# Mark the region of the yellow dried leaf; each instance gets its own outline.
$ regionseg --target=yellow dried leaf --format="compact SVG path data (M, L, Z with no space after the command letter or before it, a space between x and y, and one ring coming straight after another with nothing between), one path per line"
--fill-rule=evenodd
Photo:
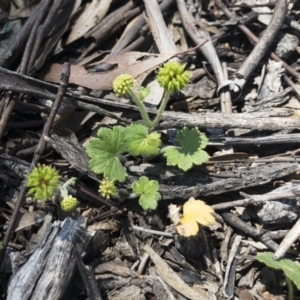
M183 216L180 221L181 224L176 227L179 234L188 237L193 236L197 234L199 229L198 223L205 226L212 225L215 221L214 217L212 216L213 210L210 206L206 205L203 201L199 200L195 200L192 196L183 206Z

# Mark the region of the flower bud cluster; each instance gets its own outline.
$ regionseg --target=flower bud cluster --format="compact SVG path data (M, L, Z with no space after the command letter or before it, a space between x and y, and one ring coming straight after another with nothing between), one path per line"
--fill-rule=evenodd
M71 212L75 210L78 204L78 202L76 198L70 195L66 196L68 197L64 197L60 203L61 209L66 212Z
M134 81L132 76L127 74L121 74L123 75L119 75L113 82L113 89L116 95L118 96L122 96L127 94L131 91L133 87Z
M37 165L28 176L26 185L29 189L29 194L32 194L35 200L45 201L52 198L52 197L56 191L60 184L59 175L56 169L50 166L42 165Z
M104 179L101 184L99 188L99 192L101 195L103 197L107 199L108 199L116 195L117 191L116 187L113 181L107 180L109 179Z
M162 87L167 91L173 92L177 92L179 91L187 85L190 79L190 75L188 71L185 70L185 66L177 62L171 62L173 61L169 62L168 62L161 67L158 71L157 80L161 87Z

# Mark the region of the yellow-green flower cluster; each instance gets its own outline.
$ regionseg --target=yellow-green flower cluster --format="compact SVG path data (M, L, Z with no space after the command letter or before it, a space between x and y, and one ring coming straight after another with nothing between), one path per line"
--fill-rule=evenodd
M117 189L113 181L107 180L109 179L104 179L101 183L99 188L99 192L103 198L109 199L115 195L117 194Z
M35 200L39 200L44 201L51 198L53 196L60 184L59 179L59 175L56 169L50 166L42 165L37 165L28 176L27 180L27 184L26 184L29 189L29 194L32 194Z
M60 203L61 209L66 212L71 212L75 210L78 204L78 202L76 198L70 195L69 195L62 199L62 201Z
M134 81L132 76L127 74L121 74L123 75L119 75L113 82L113 89L116 95L118 96L122 96L127 94L131 91L133 87Z
M168 62L162 67L158 70L157 79L161 87L162 87L167 91L173 92L177 92L179 91L187 85L190 79L190 75L188 71L185 70L185 66L177 62L171 62L173 61L169 62Z

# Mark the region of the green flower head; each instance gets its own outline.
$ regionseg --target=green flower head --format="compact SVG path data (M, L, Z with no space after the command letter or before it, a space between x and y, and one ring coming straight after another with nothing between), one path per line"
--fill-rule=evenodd
M107 199L108 199L116 195L117 194L117 190L115 185L114 182L107 179L104 179L100 185L99 190L99 194L100 192L101 196Z
M42 165L37 165L28 176L26 185L29 189L29 194L32 194L35 200L39 200L44 201L52 197L60 184L59 179L59 175L56 169L50 166Z
M127 74L121 74L123 75L119 75L113 82L113 89L116 95L118 96L122 96L128 94L133 87L134 81L132 76Z
M70 195L66 196L68 197L63 198L63 199L60 203L61 209L66 212L71 212L75 210L78 204L78 202L76 198Z
M165 64L158 70L157 79L161 87L162 87L167 91L173 92L177 92L179 91L187 85L190 79L190 75L188 71L186 69L185 71L185 66L177 62L174 62L170 61Z

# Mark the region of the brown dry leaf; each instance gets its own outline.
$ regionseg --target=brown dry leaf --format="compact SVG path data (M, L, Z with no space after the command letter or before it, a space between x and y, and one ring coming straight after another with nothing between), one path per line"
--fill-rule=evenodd
M206 292L204 289L200 288L196 291L186 284L178 275L150 246L146 244L144 247L144 249L149 255L155 266L155 271L160 278L167 284L175 290L189 299L196 300L201 300L205 299L209 300L212 299L216 299L214 295L210 291Z
M193 51L202 46L202 45L208 41L206 39L204 42L186 51L175 53L158 55L154 58L151 58L141 61L136 60L142 57L154 56L148 53L134 51L121 54L107 60L106 63L114 64L118 64L118 68L111 71L100 73L89 73L81 66L75 65L71 65L69 83L84 87L91 89L110 90L112 89L112 83L116 77L122 74L127 74L132 76L135 78L144 73L154 68L168 60L178 55ZM58 64L52 64L45 74L43 79L48 82L59 83L62 70L62 65Z
M181 208L182 207L172 204L171 203L168 207L169 212L168 215L168 216L175 225L179 224L180 220L180 216L179 212Z
M81 66L75 65L71 65L71 71L69 81L70 84L74 84L91 89L96 89L111 90L113 80L118 76L122 74L129 74L135 78L140 75L149 70L153 69L176 55L172 54L160 55L158 57L152 58L142 61L136 61L130 65L124 63L128 60L132 61L129 59L130 53L126 53L123 55L122 53L123 58L120 57L109 60L109 63L114 63L121 62L118 68L111 71L100 73L89 73ZM49 71L45 74L44 79L46 81L55 83L59 83L62 70L62 65L58 64L52 64ZM149 53L141 53L139 56L135 51L133 54L134 57L149 56Z
M97 24L103 19L107 12L109 8L112 1L113 0L94 0L90 3L87 3L84 9L81 13L80 16L76 21L74 26L71 31L67 40L66 44L68 44L83 36L85 33Z
M214 224L215 220L212 214L214 210L204 202L200 200L195 200L192 196L183 206L183 216L180 221L181 224L176 227L179 234L188 237L196 235L198 233L199 229L198 223L202 225L206 226Z

